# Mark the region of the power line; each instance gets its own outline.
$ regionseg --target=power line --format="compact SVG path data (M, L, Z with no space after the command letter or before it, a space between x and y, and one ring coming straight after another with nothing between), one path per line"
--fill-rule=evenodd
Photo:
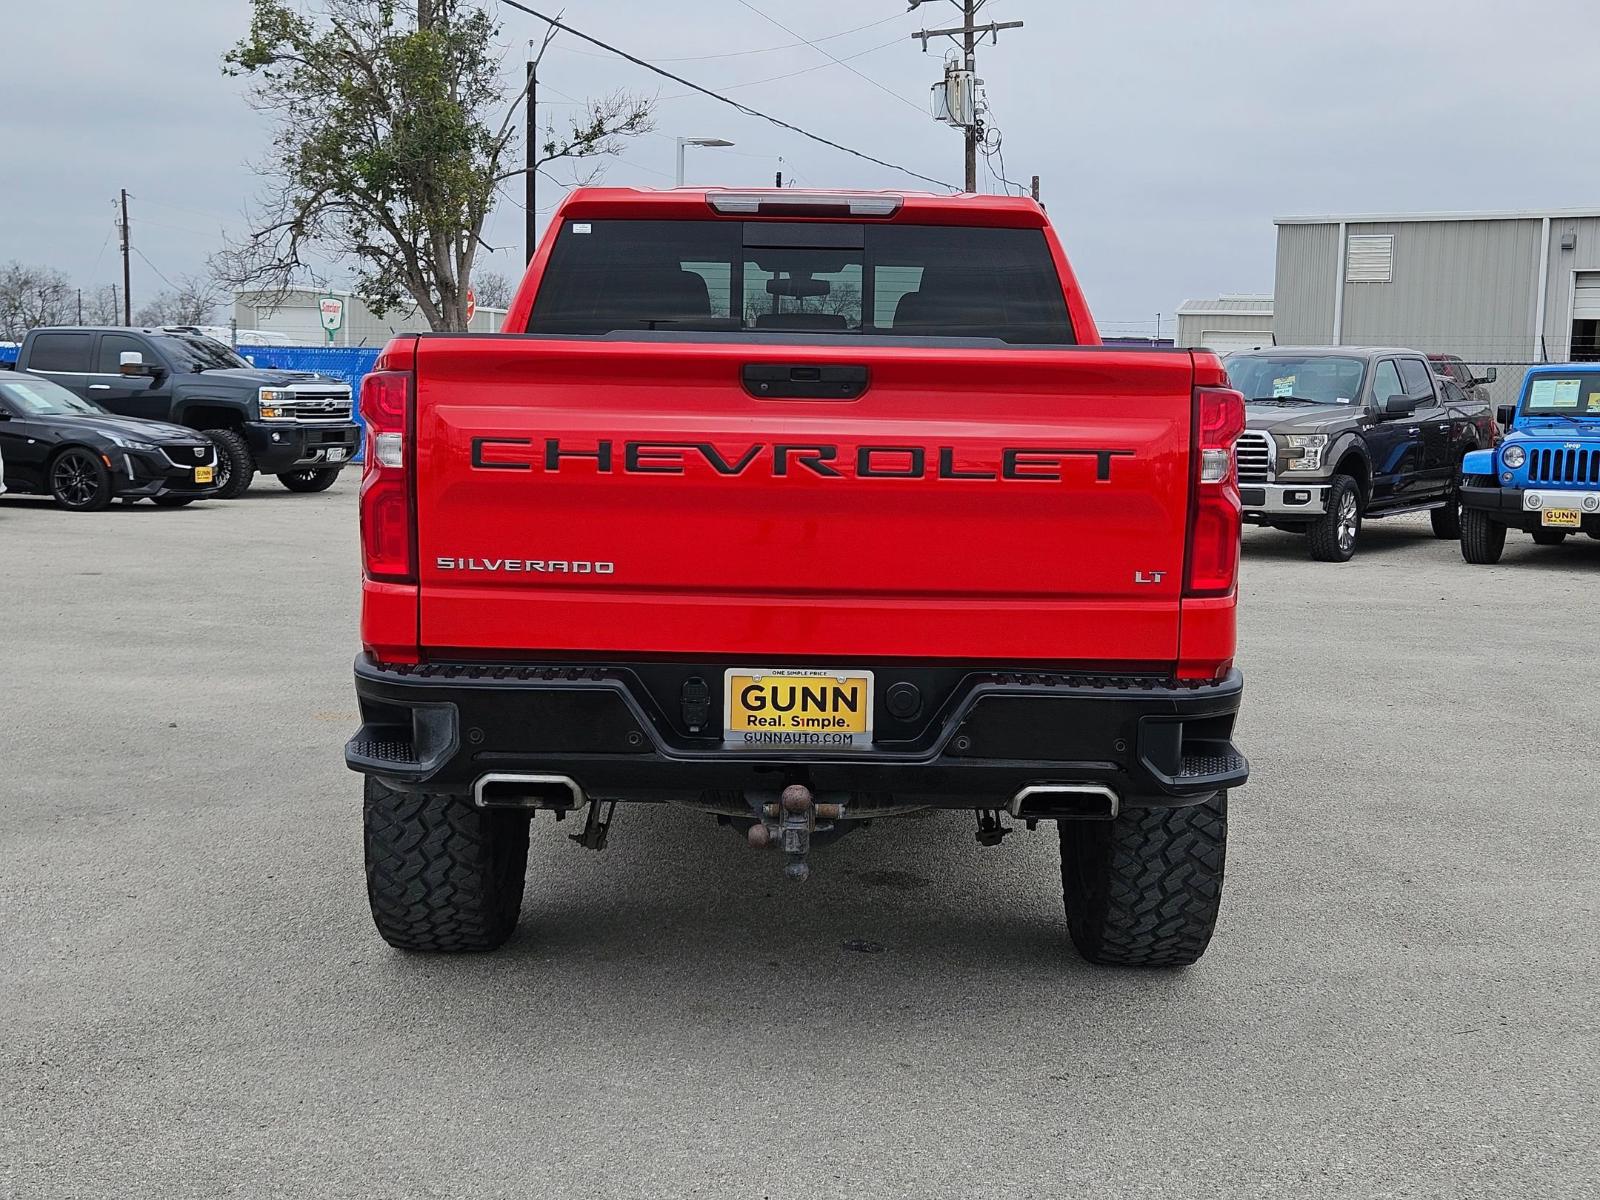
M203 216L221 221L228 221L234 219L212 211L199 209L158 199L151 199L140 197L142 203L155 205L159 207L189 214Z
M660 63L712 61L722 59L758 55L796 48L800 46L835 40L902 19L906 13L897 13L888 17L810 41L803 39L799 41L764 48L694 56L662 57L652 61ZM609 57L570 47L559 47L567 52L592 57Z
M787 79L828 69L832 64L845 65L850 61L901 43L901 38L896 38L851 55L825 63L780 74L743 82L723 85L723 90L732 90L746 88ZM682 99L695 93L680 93L675 95L660 97L662 101Z
M1003 131L993 124L987 124L983 131L983 136L978 146L989 172L1009 193L1009 188L1016 188L1019 195L1028 195L1028 188L1021 184L1008 178L1003 151ZM985 103L985 111L992 118L992 109ZM1000 164L997 171L995 164L996 158Z
M91 276L97 273L98 269L106 248L113 234L120 228L115 222L107 232L90 272Z
M805 39L802 35L755 6L747 0L737 0L741 5L790 35L801 39L804 43L827 57L832 63L843 67L888 95L920 113L924 111L922 107L848 64L847 60L838 58L818 44Z
M137 246L131 246L132 250L167 286L175 291L180 290L177 285L173 284Z
M954 190L954 185L844 145L732 99L578 30L560 20L513 0L499 0L502 4L537 18L551 26L610 52L626 60L720 102L748 116L763 120L836 150L941 187Z

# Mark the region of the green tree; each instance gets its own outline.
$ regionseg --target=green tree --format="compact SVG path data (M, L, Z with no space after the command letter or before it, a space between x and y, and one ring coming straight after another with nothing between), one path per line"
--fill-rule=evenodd
M263 206L248 236L218 257L217 272L230 283L281 292L312 275L302 256L313 249L357 269L357 288L378 313L414 303L434 330L466 329L466 297L484 225L501 182L523 172L508 165L518 141L514 121L525 93L507 96L494 43L498 28L487 10L466 0L320 0L313 12L283 0L254 0L250 33L224 56L226 73L251 78L250 103L275 119L274 154L261 171L268 184ZM538 163L616 154L623 138L651 129L651 101L615 92L580 109L568 137L546 136L539 148Z

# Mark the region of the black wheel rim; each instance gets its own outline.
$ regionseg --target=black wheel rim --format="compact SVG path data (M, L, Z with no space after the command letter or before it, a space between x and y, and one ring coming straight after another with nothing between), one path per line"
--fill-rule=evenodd
M291 478L300 482L304 482L308 483L313 482L318 478L319 472L311 469L291 473Z
M231 479L231 460L228 454L219 446L216 453L215 482L219 490L227 487Z
M56 496L64 503L73 507L80 507L93 502L100 488L99 470L96 463L85 454L73 451L65 454L58 458L52 470L52 488Z

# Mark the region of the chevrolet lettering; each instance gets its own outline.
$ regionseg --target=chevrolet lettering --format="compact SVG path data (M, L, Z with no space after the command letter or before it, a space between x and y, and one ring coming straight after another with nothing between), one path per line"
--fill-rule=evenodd
M555 438L497 437L479 436L471 440L471 465L482 470L530 471L537 469L552 473L584 466L601 474L686 475L703 466L719 476L738 477L748 472L782 478L805 473L820 478L1063 481L1069 462L1083 459L1088 476L1099 482L1110 482L1113 460L1134 455L1130 449L1046 446L1001 447L991 453L973 456L954 446L793 444L783 443L722 447L710 442L667 442L598 440L585 444Z
M530 857L530 837L602 850L618 804L668 804L705 817L705 837L736 835L798 882L825 863L829 843L875 824L860 852L889 860L899 852L891 818L937 809L970 812L965 828L1000 855L1042 824L1059 848L1067 933L1089 961L1146 968L1193 963L1208 944L1220 905L1229 793L1250 771L1232 736L1244 684L1234 658L1242 509L1234 454L1246 408L1212 351L1106 347L1046 214L1032 199L991 195L577 188L558 207L497 334L411 333L392 340L362 383L362 651L354 670L362 723L345 748L347 765L364 775L367 879L374 922L391 945L425 951L487 950L505 943L520 919L527 868L547 870L550 848ZM628 821L670 871L699 869L666 824ZM731 910L756 899L716 895Z

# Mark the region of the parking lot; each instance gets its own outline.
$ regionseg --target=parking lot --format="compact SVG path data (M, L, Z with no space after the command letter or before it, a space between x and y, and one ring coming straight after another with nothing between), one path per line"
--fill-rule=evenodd
M290 496L268 480L239 502L68 516L40 500L0 500L4 705L0 750L0 1193L9 1196L1010 1196L1559 1197L1592 1194L1595 1162L1595 707L1600 675L1589 626L1600 569L1600 541L1541 548L1515 533L1501 566L1471 567L1419 517L1372 523L1352 564L1309 563L1299 537L1247 532L1241 657L1249 685L1238 740L1255 763L1250 785L1234 795L1227 895L1218 935L1200 965L1174 974L1092 969L1067 944L1053 830L977 847L966 815L881 823L816 855L814 878L800 887L707 818L671 810L625 810L603 856L577 849L547 816L535 821L524 926L504 953L474 958L412 958L389 949L371 928L362 880L359 783L339 754L356 721L348 670L358 644L354 475L321 496Z

